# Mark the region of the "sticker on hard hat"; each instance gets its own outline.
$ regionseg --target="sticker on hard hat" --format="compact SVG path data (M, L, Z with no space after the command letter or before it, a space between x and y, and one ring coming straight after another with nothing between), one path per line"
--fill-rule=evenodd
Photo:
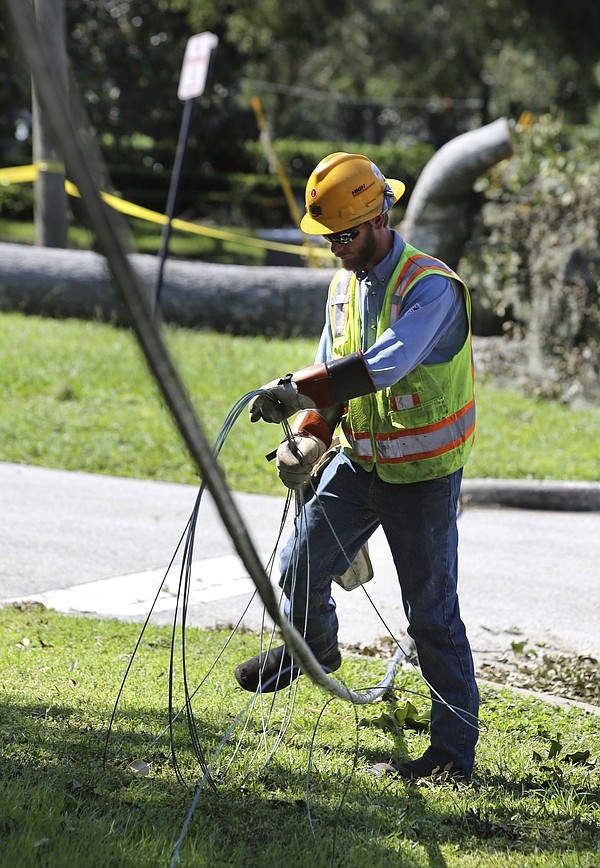
M313 187L310 192L310 197L314 199L317 195L317 191L316 188Z
M374 186L375 182L374 181L369 184L363 184L353 190L351 194L353 198L361 194L362 194L368 190L373 186Z

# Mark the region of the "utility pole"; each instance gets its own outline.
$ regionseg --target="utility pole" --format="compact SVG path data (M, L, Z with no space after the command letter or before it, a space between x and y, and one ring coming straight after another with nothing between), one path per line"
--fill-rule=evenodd
M39 246L67 248L67 200L65 190L65 173L64 164L55 150L50 131L50 126L38 98L37 89L33 82L32 92L33 163L39 167L39 174L34 185L34 195L35 243ZM55 70L63 88L65 102L68 98L68 73L66 49L66 27L65 0L34 0L34 7L39 28L46 43L49 47L55 64Z
M153 310L158 314L165 262L167 257L173 217L175 212L191 124L194 100L203 94L207 83L213 57L218 44L218 36L208 31L193 35L188 39L178 86L177 96L184 104L174 168L171 178L166 211L167 222L164 224L159 253L159 266L153 294Z

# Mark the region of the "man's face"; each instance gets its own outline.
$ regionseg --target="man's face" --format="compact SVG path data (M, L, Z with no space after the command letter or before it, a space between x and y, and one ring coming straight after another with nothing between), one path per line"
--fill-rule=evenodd
M377 244L373 227L369 221L360 225L358 235L349 243L343 244L334 240L330 241L332 253L339 259L344 269L355 272L363 270L367 271L377 263Z

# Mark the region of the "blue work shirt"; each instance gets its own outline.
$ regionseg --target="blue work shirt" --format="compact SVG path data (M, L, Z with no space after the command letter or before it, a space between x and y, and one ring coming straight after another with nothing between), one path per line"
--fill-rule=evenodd
M393 229L393 246L385 257L368 272L357 272L361 325L363 358L378 391L394 384L420 364L437 364L451 360L463 345L468 333L468 324L462 288L458 287L450 280L438 275L431 275L419 280L403 300L397 321L376 340L378 318L384 303L386 288L405 246L405 242L397 232ZM332 348L329 303L326 312L326 320L314 363L332 361Z

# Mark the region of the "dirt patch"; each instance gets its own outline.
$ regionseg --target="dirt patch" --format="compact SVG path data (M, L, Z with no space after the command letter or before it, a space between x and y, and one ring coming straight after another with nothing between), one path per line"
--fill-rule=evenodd
M572 655L557 652L553 653L542 652L527 652L523 655L504 656L492 661L481 663L478 670L481 678L508 686L532 690L593 705L600 706L600 662L592 656Z
M595 657L539 648L522 648L516 642L511 653L486 654L484 659L477 660L477 674L479 679L510 687L529 690L600 707L600 663ZM373 645L346 645L344 651L389 660L393 655L397 647L391 638L385 638Z

